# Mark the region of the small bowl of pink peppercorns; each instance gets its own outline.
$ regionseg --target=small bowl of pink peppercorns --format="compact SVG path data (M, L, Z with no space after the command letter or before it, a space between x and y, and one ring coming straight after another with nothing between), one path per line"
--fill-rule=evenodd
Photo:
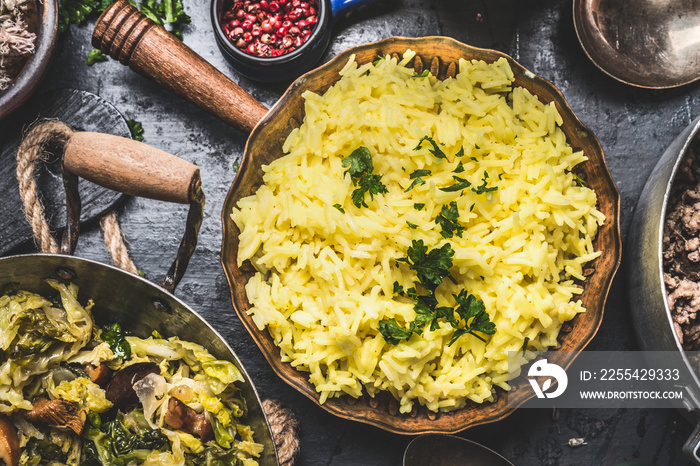
M211 19L218 45L232 66L242 75L258 81L273 82L293 79L314 67L328 46L333 22L361 4L370 0L211 0Z

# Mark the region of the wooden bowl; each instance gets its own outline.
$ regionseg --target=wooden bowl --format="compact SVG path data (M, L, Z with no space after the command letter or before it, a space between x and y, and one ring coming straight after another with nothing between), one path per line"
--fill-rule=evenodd
M409 49L416 51L422 63L440 78L454 73L454 65L461 58L493 62L502 57L508 60L515 76L515 84L526 88L545 102L554 101L564 121L562 128L574 149L584 151L590 159L579 166L598 197L598 208L606 215L606 222L600 229L593 245L603 254L592 262L581 299L587 311L568 323L574 330L561 334L559 350L578 354L594 336L602 320L605 302L609 288L620 261L621 249L619 225L619 195L606 166L601 146L595 137L576 117L559 91L550 83L527 70L509 57L499 52L471 47L446 37L427 37L418 39L392 38L352 48L340 54L328 63L298 79L254 129L248 141L239 172L230 189L223 210L223 234L222 261L230 286L233 304L240 318L272 367L281 378L327 411L340 417L370 424L392 432L404 434L435 433L454 433L469 427L502 419L534 394L525 379L515 381L507 403L505 392L498 389L494 403L470 403L464 408L450 412L435 413L418 406L409 414L398 413L398 403L390 393L384 393L374 398L365 395L358 400L351 397L330 398L323 404L319 404L319 395L304 373L281 361L280 351L266 330L260 332L247 312L251 307L243 287L256 271L248 260L238 268L237 259L239 230L230 217L231 210L241 198L251 195L262 185L262 166L282 156L282 143L291 130L304 119L302 93L307 90L322 93L339 78L338 72L354 53L359 64L375 60L377 56L404 52ZM561 356L550 360L566 368L571 364L574 356Z
M57 0L36 0L38 11L38 20L34 30L36 34L35 53L30 55L19 73L8 89L0 94L0 121L24 103L38 87L47 69L54 50L58 34L58 7Z

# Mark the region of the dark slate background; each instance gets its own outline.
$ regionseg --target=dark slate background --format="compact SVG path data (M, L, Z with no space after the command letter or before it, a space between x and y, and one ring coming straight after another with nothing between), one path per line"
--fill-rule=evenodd
M623 242L643 184L666 147L700 112L700 84L667 91L648 91L622 85L602 73L589 62L575 37L570 1L462 0L379 0L338 23L324 61L348 47L396 35L410 36L445 35L475 46L493 48L509 54L530 70L554 83L563 93L576 114L600 139L613 177L621 193ZM200 165L207 202L199 244L188 270L176 293L217 328L239 355L262 397L279 399L300 418L301 455L299 465L399 465L410 437L391 434L363 424L335 419L277 378L235 315L219 257L221 237L221 208L247 140L245 135L170 94L115 61L85 66L94 20L85 26L73 27L60 38L53 64L42 88L70 87L95 92L116 106L127 117L143 122L145 142ZM520 409L504 421L464 431L459 435L486 444L518 465L616 465L627 461L663 465L686 464L680 449L692 428L677 412L669 410L562 410L556 422L550 410ZM187 207L131 198L118 211L136 263L152 281L159 281L174 257L184 224ZM194 22L184 30L184 42L267 106L275 102L289 83L262 85L236 75L216 47L209 19L209 1L185 0L185 5ZM625 286L625 264L624 260L609 297L602 326L588 350L628 350L638 348L632 329ZM76 255L105 262L109 261L99 231L93 228L82 236ZM565 445L571 437L585 437L588 444L574 449Z

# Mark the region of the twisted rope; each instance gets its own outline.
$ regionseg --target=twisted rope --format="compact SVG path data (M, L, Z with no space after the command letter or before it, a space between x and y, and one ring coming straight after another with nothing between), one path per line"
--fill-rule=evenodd
M284 406L280 401L267 399L262 402L262 405L267 417L277 449L279 464L282 466L293 466L298 456L300 448L300 443L297 434L299 426L298 420L292 411Z
M114 264L120 268L134 274L138 274L138 269L131 258L115 211L109 211L100 221L100 227L102 227L105 244Z
M34 126L25 137L17 152L17 178L19 185L20 194L23 204L25 216L32 228L37 245L42 252L55 253L59 252L58 244L51 234L50 228L44 214L44 208L37 194L37 186L35 176L36 161L43 159L46 146L51 143L65 144L73 133L72 129L67 125L57 120L47 120Z

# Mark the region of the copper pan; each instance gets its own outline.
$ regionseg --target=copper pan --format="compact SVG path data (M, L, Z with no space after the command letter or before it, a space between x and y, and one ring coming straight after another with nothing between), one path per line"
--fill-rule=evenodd
M243 287L255 271L248 261L239 268L236 261L239 231L229 216L232 207L243 197L253 194L262 183L262 166L282 156L282 140L304 119L302 92L310 90L321 94L339 78L338 72L353 54L360 65L375 60L378 55L401 54L409 48L418 53L413 65L419 73L424 67L440 78L454 74L459 58L494 61L504 56L509 62L515 75L515 84L526 87L544 102L554 101L564 121L563 129L574 148L584 150L589 159L582 167L583 175L598 195L599 208L607 217L593 245L604 253L595 261L581 298L588 311L573 320L573 331L561 337L560 350L578 352L591 340L601 323L606 296L620 260L619 195L606 166L602 150L595 136L577 119L561 94L552 84L530 72L509 57L497 51L473 48L446 37L428 37L413 39L396 37L346 50L326 64L304 75L294 82L270 111L178 40L139 13L124 0L107 9L98 21L93 37L93 45L140 73L241 130L250 132L239 171L229 191L222 213L223 227L222 263L230 285L233 304L238 315L276 373L286 382L327 411L340 417L370 424L392 432L404 434L433 433L455 433L468 427L503 419L513 410L507 406L505 392L497 391L495 403L473 404L452 412L434 413L418 407L408 414L399 414L397 401L388 393L372 398L364 396L360 399L344 396L319 403L319 395L305 375L280 360L280 352L266 331L259 331L247 312L251 308ZM533 395L526 381L517 381L510 396L510 406L519 406ZM567 367L574 358L560 357L554 362Z

